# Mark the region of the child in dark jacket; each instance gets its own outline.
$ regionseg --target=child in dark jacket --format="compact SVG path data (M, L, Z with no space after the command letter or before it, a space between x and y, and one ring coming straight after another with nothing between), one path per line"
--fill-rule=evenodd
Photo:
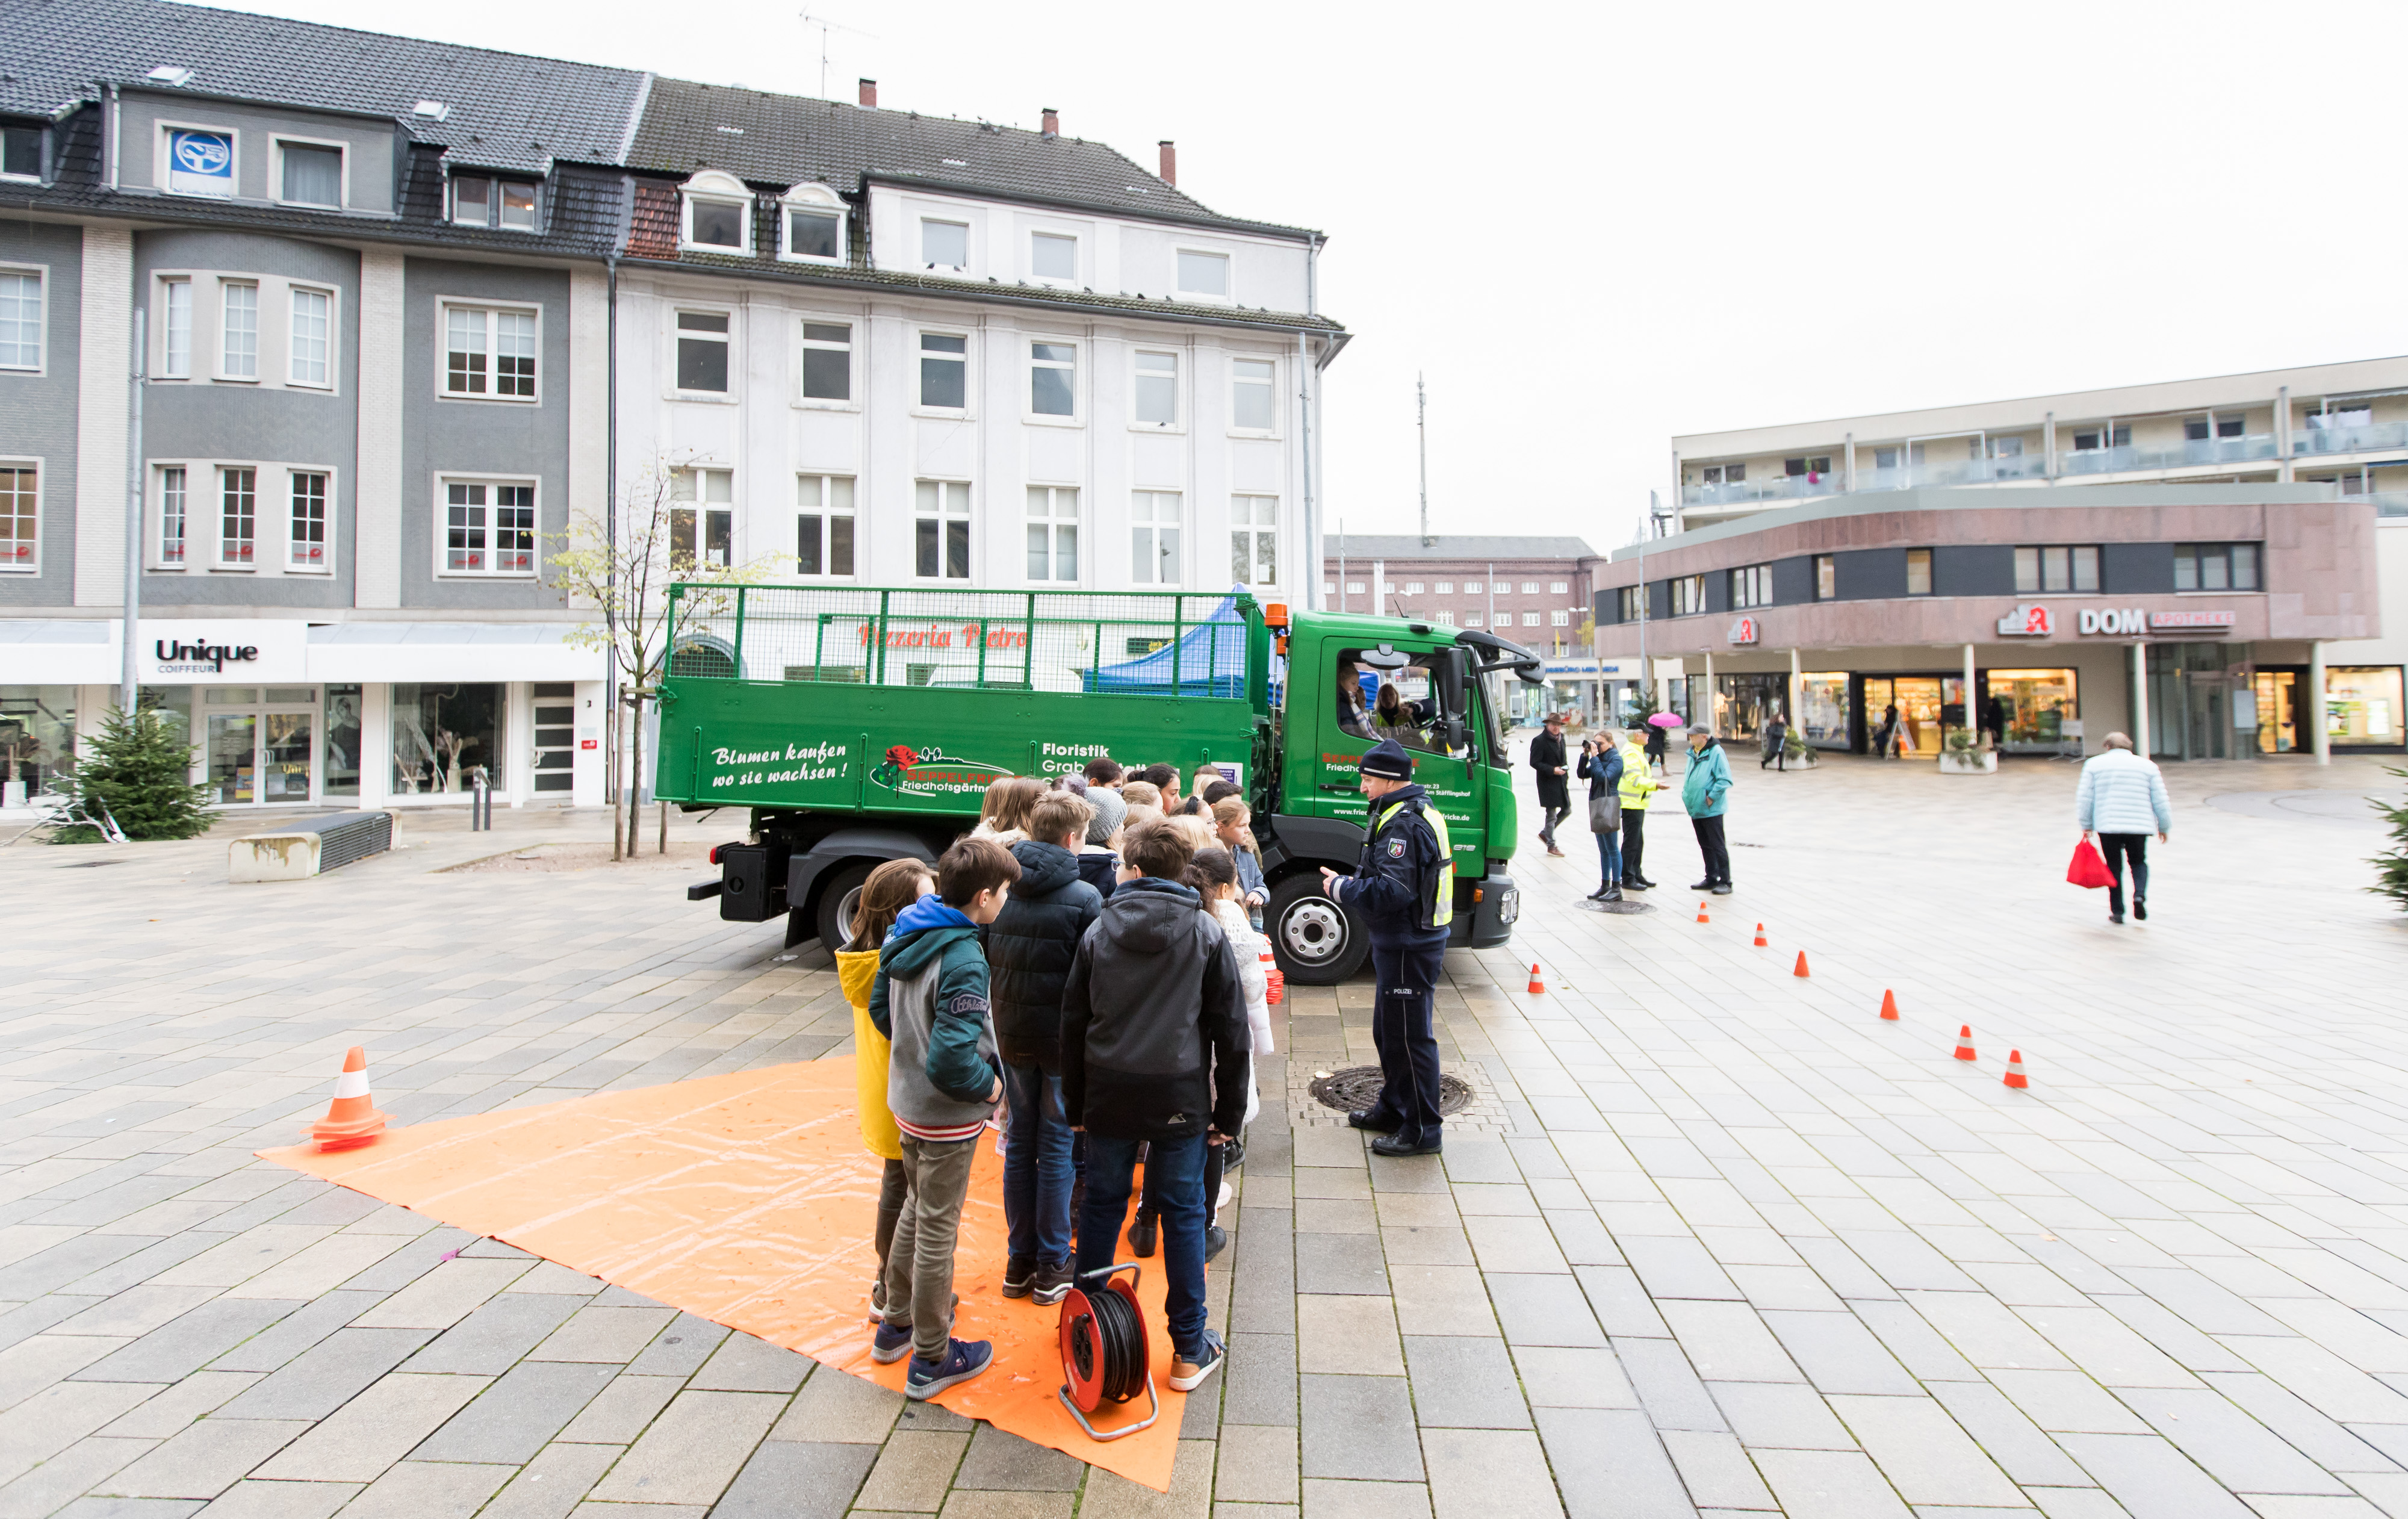
M883 1365L914 1353L905 1379L907 1397L924 1399L979 1374L992 1362L992 1343L951 1339L954 1248L976 1147L1002 1089L989 1012L989 977L977 932L998 915L1022 868L1001 844L973 836L956 841L937 863L937 891L903 911L883 945L867 1013L891 1042L887 1097L899 1131L908 1191L887 1263L882 1316L873 1342L873 1358Z
M1063 1116L1058 1053L1063 990L1082 938L1102 910L1102 897L1082 876L1079 854L1093 809L1068 790L1044 795L1030 811L1027 838L1010 847L1023 871L1012 894L985 935L995 1024L1010 1117L1002 1187L1009 1242L1002 1291L1005 1297L1033 1297L1040 1306L1058 1303L1070 1288L1072 1135Z
M1086 1189L1078 1229L1078 1268L1082 1273L1111 1266L1127 1208L1138 1147L1148 1143L1147 1170L1157 1181L1174 1390L1190 1391L1218 1369L1226 1354L1221 1338L1208 1329L1204 1292L1205 1227L1210 1205L1202 1187L1206 1149L1240 1133L1249 1084L1247 1016L1230 941L1195 891L1178 881L1195 852L1183 832L1168 820L1153 820L1129 829L1123 853L1137 877L1124 881L1081 945L1064 990L1060 1053L1065 1112L1087 1140Z

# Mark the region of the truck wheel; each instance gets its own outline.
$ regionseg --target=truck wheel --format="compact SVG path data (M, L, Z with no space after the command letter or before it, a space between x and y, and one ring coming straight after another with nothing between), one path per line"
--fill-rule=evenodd
M861 889L879 861L860 861L842 867L821 884L816 912L817 931L824 949L833 954L846 944L858 904Z
M1306 985L1333 985L1353 978L1369 953L1369 936L1354 914L1323 894L1317 871L1293 875L1273 888L1265 924L1279 966L1288 981Z

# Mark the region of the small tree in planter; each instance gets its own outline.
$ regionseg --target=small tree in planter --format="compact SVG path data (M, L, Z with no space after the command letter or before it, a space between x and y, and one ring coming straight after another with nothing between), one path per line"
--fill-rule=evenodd
M1806 743L1797 726L1793 725L1785 730L1783 745L1783 754L1785 762L1811 767L1816 763L1815 752Z
M2408 803L2396 805L2374 798L2371 803L2388 824L2394 847L2371 861L2378 869L2377 884L2368 889L2391 897L2404 910L2408 910ZM2408 769L2386 767L2387 773L2408 781Z
M101 733L89 744L73 778L79 795L101 801L126 835L134 840L170 840L197 837L210 828L209 788L188 781L194 749L158 709L145 709L129 716L113 709L105 718ZM53 830L52 843L98 842L97 829L86 826Z
M1997 753L1985 743L1980 736L1960 728L1949 731L1939 762L1942 773L1974 774L1995 772L1997 766Z

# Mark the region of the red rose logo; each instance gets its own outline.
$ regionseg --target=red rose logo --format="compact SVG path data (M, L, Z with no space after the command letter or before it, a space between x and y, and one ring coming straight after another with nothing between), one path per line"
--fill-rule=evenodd
M917 762L918 755L908 746L898 744L888 749L885 753L885 757L891 764L907 768Z

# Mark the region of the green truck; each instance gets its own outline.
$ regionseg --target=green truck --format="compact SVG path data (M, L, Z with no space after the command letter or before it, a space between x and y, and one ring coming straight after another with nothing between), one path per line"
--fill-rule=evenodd
M1369 948L1363 925L1319 890L1321 867L1350 872L1359 858L1367 804L1356 789L1356 763L1380 729L1416 751L1416 774L1448 821L1457 868L1453 943L1479 948L1507 942L1520 905L1509 874L1517 814L1504 725L1506 679L1539 680L1535 653L1481 631L1392 618L1293 610L1238 591L1225 595L683 585L672 588L671 654L660 689L657 795L687 808L749 808L751 836L714 851L721 876L688 889L690 899L716 898L729 922L787 917L786 943L840 943L863 879L882 860L935 857L975 821L987 785L1002 776L1067 777L1104 754L1130 769L1169 762L1186 778L1208 764L1242 787L1271 895L1264 925L1286 976L1302 984L1335 984L1356 972ZM1401 700L1383 709L1381 688L1394 685Z

